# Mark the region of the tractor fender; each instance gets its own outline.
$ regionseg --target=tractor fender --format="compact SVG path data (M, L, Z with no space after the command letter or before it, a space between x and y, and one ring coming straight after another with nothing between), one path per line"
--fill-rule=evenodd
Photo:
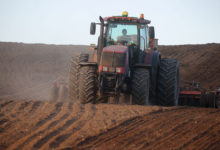
M143 68L151 70L152 69L152 65L148 64L136 64L132 66L134 67L132 68Z
M95 62L82 62L78 64L81 66L97 66L99 65Z
M152 71L152 65L150 64L136 64L132 66L132 70L136 69L139 68L143 68L149 70L150 74L150 80L152 76L151 71L152 73L151 69ZM133 79L133 74L131 76ZM134 71L132 71L132 72L133 72Z

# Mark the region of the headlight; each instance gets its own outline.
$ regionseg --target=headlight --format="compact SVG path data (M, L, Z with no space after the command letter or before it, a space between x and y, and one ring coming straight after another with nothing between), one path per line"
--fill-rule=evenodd
M103 67L103 71L106 72L108 71L108 67L104 66Z
M123 67L117 67L116 70L117 73L123 74L124 72L123 71Z

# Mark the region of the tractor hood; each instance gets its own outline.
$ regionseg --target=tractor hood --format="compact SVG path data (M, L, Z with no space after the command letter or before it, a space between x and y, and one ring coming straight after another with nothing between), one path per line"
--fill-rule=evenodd
M113 45L112 46L108 46L103 48L103 52L107 52L118 53L126 53L128 51L128 47L127 46Z
M127 46L111 45L113 46L108 46L103 48L101 59L101 63L100 64L105 66L114 67L125 67L127 65L128 57L128 48Z

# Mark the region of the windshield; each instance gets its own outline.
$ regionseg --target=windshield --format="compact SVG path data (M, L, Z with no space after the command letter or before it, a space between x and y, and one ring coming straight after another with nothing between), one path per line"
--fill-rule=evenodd
M137 25L127 24L122 24L110 23L108 28L106 40L107 40L107 46L114 45L125 45L125 46L133 44L138 45L137 37L138 31Z

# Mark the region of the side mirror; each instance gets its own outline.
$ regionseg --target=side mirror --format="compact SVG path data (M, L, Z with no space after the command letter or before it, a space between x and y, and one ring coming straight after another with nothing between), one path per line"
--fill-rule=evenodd
M155 27L151 26L149 28L149 35L150 39L154 39L155 37L155 33L154 28Z
M93 35L95 34L96 30L96 23L92 22L90 26L90 34Z

